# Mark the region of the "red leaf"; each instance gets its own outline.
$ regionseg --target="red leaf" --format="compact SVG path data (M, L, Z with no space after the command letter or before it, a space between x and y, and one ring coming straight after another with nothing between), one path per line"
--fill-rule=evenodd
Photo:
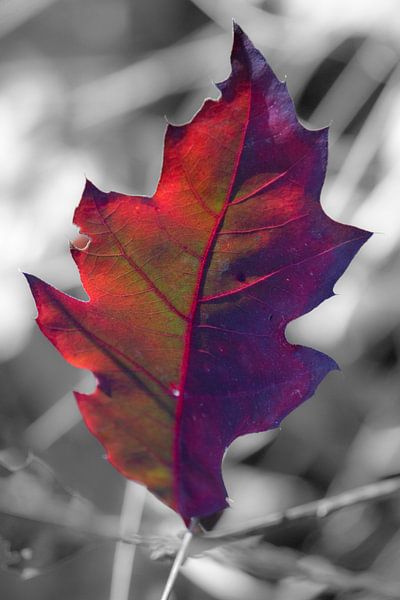
M71 249L90 302L73 299L34 277L28 277L38 308L40 329L72 365L92 370L99 383L93 395L75 394L88 428L104 444L109 459L125 476L141 482L185 518L210 514L226 507L226 493L221 474L221 460L226 447L239 435L276 427L284 416L312 395L325 374L337 366L328 356L309 348L288 344L284 334L287 322L307 312L332 295L333 285L371 233L332 221L322 210L318 199L324 177L327 153L327 130L308 131L299 124L286 89L242 31L236 25L232 55L232 75L219 85L221 100L207 100L192 122L180 127L169 125L166 133L164 163L158 188L153 198L101 192L88 182L73 222L92 240L87 247Z

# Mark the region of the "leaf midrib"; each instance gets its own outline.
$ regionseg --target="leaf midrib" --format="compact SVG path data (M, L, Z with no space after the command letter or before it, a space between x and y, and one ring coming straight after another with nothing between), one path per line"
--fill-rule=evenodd
M202 257L192 301L184 342L184 349L179 386L179 396L176 409L175 424L174 457L174 484L176 501L178 502L178 488L180 425L183 410L184 396L188 374L194 322L199 303L199 299L202 286L206 273L206 267L217 236L218 231L221 227L227 211L236 180L241 160L243 153L251 116L252 102L252 90L251 69L249 63L247 62L249 89L249 100L247 113L242 136L228 189L222 209L218 218L215 223L207 243L204 253Z

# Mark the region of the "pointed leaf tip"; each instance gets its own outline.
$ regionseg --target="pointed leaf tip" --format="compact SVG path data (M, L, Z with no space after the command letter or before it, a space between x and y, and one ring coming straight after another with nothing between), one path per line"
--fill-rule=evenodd
M28 284L31 289L32 290L35 286L39 280L35 275L29 273L23 272L22 273L22 274L25 278Z
M105 193L101 191L92 181L87 178L85 178L85 183L82 195L98 194L102 194Z

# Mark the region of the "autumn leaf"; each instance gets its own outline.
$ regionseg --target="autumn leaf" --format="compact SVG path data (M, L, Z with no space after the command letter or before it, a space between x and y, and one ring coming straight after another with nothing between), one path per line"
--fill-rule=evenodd
M37 304L39 328L72 365L93 371L99 384L93 394L75 394L86 425L105 447L110 461L125 477L139 481L186 519L213 514L227 506L226 493L220 469L225 448L238 436L277 427L284 417L313 393L325 375L337 366L332 359L313 349L287 343L285 326L332 295L333 285L371 233L332 221L321 209L319 199L327 161L327 130L309 131L299 124L285 84L280 82L240 28L235 25L231 76L218 85L222 97L217 101L207 100L190 124L167 127L162 174L153 198L101 192L88 181L73 221L90 240L87 246L71 250L90 301L73 299L31 275L27 276Z

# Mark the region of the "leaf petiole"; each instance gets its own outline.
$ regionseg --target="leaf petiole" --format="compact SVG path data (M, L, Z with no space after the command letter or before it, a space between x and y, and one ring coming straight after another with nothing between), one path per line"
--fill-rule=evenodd
M189 527L183 537L182 542L178 551L176 555L170 572L162 595L161 600L168 600L172 590L180 569L185 559L188 548L193 536L193 532L196 527L198 523L198 518L192 518Z

